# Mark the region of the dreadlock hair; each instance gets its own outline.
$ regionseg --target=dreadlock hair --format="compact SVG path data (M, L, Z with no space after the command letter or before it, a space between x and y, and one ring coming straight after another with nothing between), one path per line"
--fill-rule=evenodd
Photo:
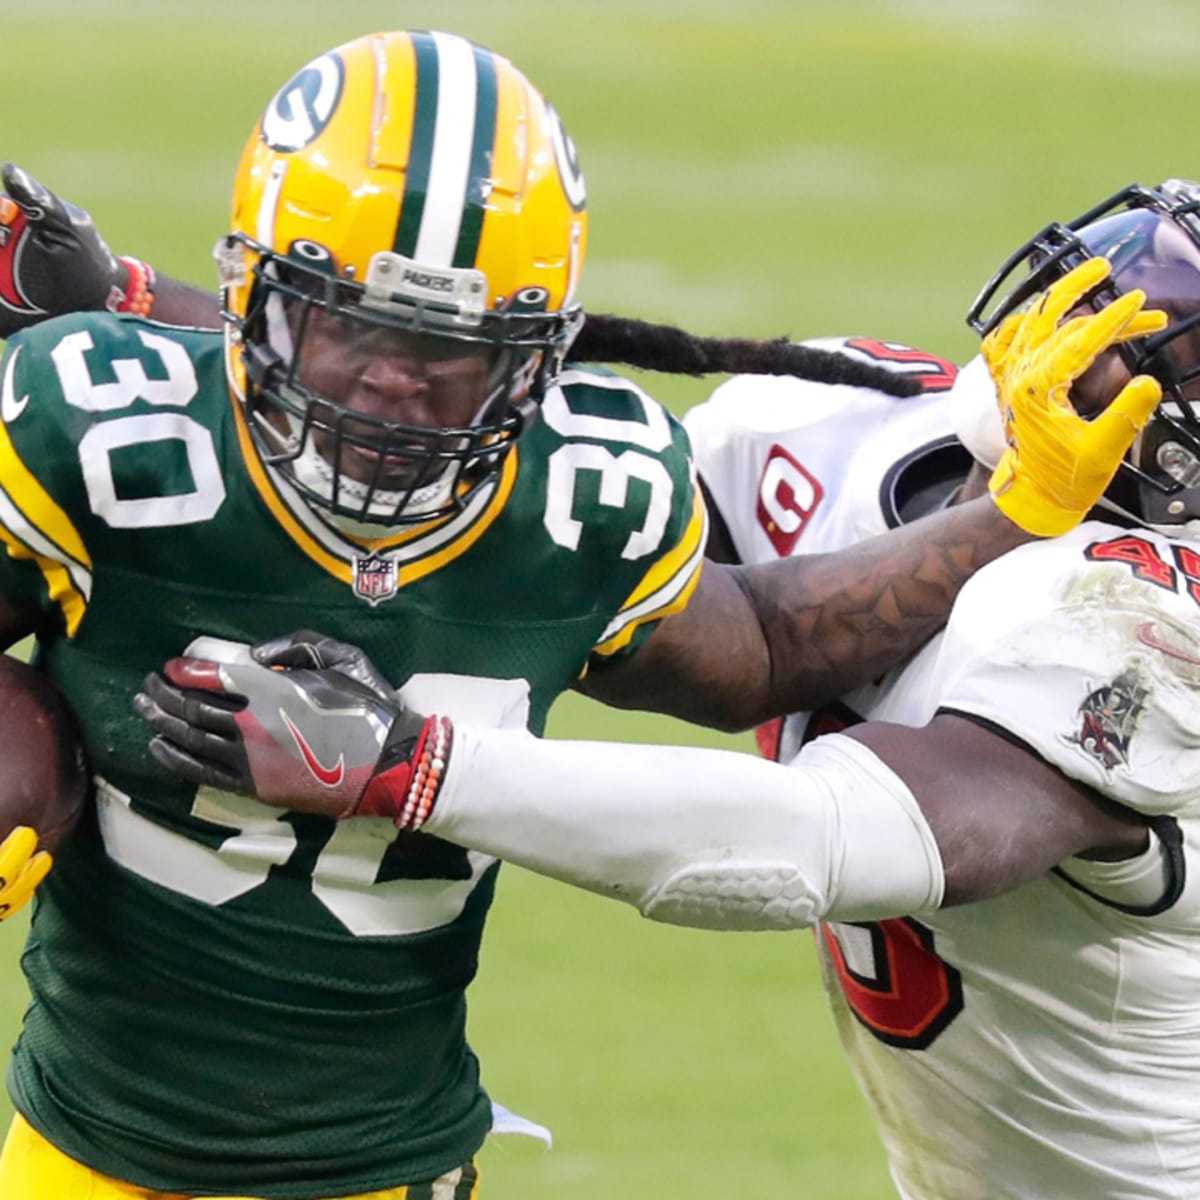
M571 349L569 359L578 362L615 363L647 370L697 376L713 373L791 375L815 382L865 387L898 397L914 396L922 390L919 381L858 360L841 352L798 344L785 337L769 339L699 337L675 326L606 314L589 314Z

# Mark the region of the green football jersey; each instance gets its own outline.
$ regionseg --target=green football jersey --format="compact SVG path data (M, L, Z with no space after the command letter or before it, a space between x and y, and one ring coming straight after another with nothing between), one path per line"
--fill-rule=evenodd
M361 1192L430 1180L472 1156L492 1118L465 1035L466 999L497 868L492 859L369 817L335 822L174 780L147 754L148 729L130 708L143 679L202 633L250 643L306 627L362 646L413 708L493 727L542 729L551 702L598 656L631 653L654 622L685 604L700 570L705 525L682 428L631 384L603 372L568 370L497 476L459 514L370 543L352 540L307 507L254 455L243 411L226 389L222 335L94 314L53 320L8 341L0 400L0 588L40 604L48 624L38 654L76 711L96 782L94 808L64 847L38 895L24 964L33 997L9 1073L17 1109L64 1152L107 1174L163 1191L301 1198Z

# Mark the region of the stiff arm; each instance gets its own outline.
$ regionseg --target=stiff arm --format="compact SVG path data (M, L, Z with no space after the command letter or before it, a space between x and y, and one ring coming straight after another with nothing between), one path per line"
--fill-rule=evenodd
M987 898L1029 881L1072 855L1122 860L1154 849L1146 824L1017 746L964 718L943 713L920 730L874 723L813 741L789 767L733 752L690 748L537 741L528 735L459 729L445 784L422 829L631 905L651 919L718 930L798 928L824 920L874 920Z
M706 563L700 583L686 610L664 621L634 656L590 671L576 686L587 695L616 707L652 709L694 722L728 730L744 728L782 713L814 709L906 660L944 624L959 589L981 567L1017 546L1036 540L1003 515L989 498L983 497L841 551L750 566Z

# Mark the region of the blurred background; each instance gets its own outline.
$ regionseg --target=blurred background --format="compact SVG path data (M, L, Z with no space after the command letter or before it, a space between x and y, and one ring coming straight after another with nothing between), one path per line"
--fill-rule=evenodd
M198 284L215 280L210 248L225 227L232 170L243 141L275 88L314 54L372 29L439 27L463 34L511 57L553 101L576 142L589 185L591 243L581 296L591 309L675 321L707 334L863 334L913 343L962 361L974 352L962 317L977 289L1008 252L1050 219L1072 217L1126 183L1200 174L1200 7L1191 0L837 0L338 0L42 0L33 6L0 0L0 152L91 211L113 247ZM813 1200L869 1200L890 1195L881 1153L824 1015L810 935L719 936L653 927L631 912L506 869L472 1000L471 1035L495 1098L555 1130L554 1151L517 1138L493 1139L482 1155L487 1200L795 1196ZM569 698L555 711L551 734L752 745ZM15 1037L25 999L17 965L24 928L19 919L0 929L0 1040ZM642 383L678 412L699 402L716 382L645 377Z

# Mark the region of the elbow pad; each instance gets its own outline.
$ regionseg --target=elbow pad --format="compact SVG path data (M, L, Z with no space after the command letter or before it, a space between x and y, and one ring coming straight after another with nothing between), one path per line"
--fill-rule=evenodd
M824 919L869 920L937 909L944 895L944 873L937 843L909 787L865 745L841 734L831 734L808 745L787 769L793 775L795 796L790 816L782 812L775 843L701 857L680 867L643 896L638 908L650 919L694 927L735 930L791 929L810 926Z
M460 727L444 790L424 829L454 842L630 904L653 920L712 929L756 930L797 928L825 919L869 919L930 910L941 903L945 879L937 844L908 786L867 747L839 733L816 740L787 767L737 752L690 748L539 740L509 731L464 730Z

